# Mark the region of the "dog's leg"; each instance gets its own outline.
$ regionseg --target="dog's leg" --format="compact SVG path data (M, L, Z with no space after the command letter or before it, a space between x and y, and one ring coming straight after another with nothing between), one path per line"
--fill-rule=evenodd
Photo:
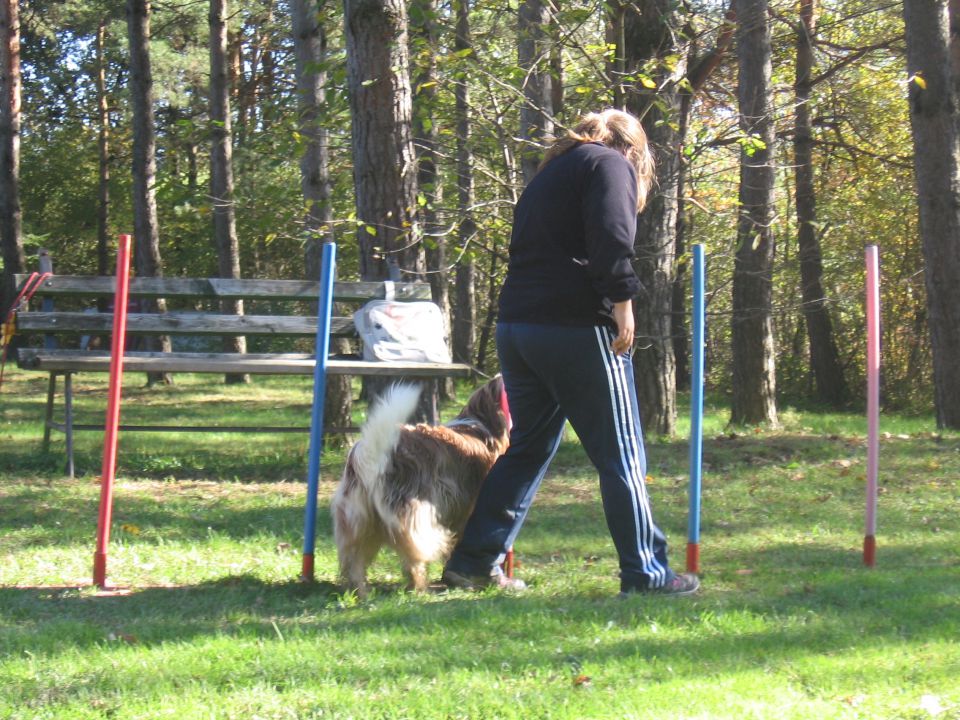
M366 535L355 539L353 542L338 546L340 573L348 588L356 590L357 596L362 599L367 596L368 590L366 570L373 561L382 545L382 538Z
M439 524L436 511L432 503L413 499L400 520L400 530L393 535L391 544L402 559L404 572L408 580L410 589L423 593L427 588L427 564L432 561L440 560L448 553L452 543L452 537L448 530Z
M341 506L334 514L334 534L338 552L340 575L347 587L354 590L361 599L366 597L368 591L366 571L384 543L382 532L373 525L348 516Z
M408 588L416 592L425 592L428 586L427 577L427 563L412 561L404 557L404 573L408 582Z

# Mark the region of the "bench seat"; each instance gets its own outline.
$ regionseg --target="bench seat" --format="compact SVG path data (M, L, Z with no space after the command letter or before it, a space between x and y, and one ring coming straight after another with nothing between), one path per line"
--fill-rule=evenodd
M234 373L269 375L313 375L316 363L314 355L295 353L239 354L235 353L151 352L125 352L124 357L124 370L132 372L170 372L227 374ZM476 372L471 365L456 363L408 362L393 361L388 363L364 360L357 356L334 356L327 360L327 373L331 375L394 376L433 378L444 376L468 378ZM110 368L110 353L102 351L22 348L19 352L18 363L21 368L53 372L108 372Z

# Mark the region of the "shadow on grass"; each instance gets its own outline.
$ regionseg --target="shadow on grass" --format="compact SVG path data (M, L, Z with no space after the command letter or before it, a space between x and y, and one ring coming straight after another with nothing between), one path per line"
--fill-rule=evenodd
M742 577L727 569L706 573L700 597L678 599L638 596L623 600L575 593L543 596L533 584L531 592L521 595L451 592L439 603L402 592L398 585L377 585L371 600L359 603L328 579L271 583L249 575L232 576L193 585L130 588L99 594L92 588L60 587L0 587L0 603L7 619L18 624L5 630L7 650L36 646L35 633L72 634L63 627L79 624L137 633L138 642L183 641L208 633L276 634L275 622L305 629L316 626L362 632L384 630L414 621L468 626L475 618L475 611L502 618L513 640L538 639L543 627L536 621L525 631L524 613L557 613L560 622L597 624L607 615L616 620L686 616L691 623L710 622L706 617L745 612L767 618L810 617L823 632L844 624L856 629L934 639L960 631L960 589L953 580L960 560L945 540L941 545L925 547L924 554L940 560L918 563L916 548L901 544L881 548L879 569L863 569L858 553L826 548L781 544L755 553L756 573ZM97 634L81 633L69 640L72 647L100 640ZM765 577L762 568L776 568Z
M729 592L717 595L707 587L702 597L678 599L557 596L478 594L453 593L441 598L398 597L392 588L380 588L380 595L360 605L346 601L333 584L267 583L245 576L184 587L138 589L125 596L97 597L69 590L0 588L0 607L23 607L16 624L0 631L0 647L9 658L29 652L30 661L48 667L78 652L94 653L84 674L96 677L100 663L110 662L115 686L168 691L184 671L166 668L172 649L187 666L211 651L224 661L224 669L201 665L205 685L264 682L289 686L331 681L362 687L389 679L392 684L443 682L452 675L482 672L493 677L562 677L573 669L591 674L597 682L622 682L622 667L631 667L630 681L655 685L680 678L727 677L740 672L777 672L780 667L803 669L806 658L834 656L834 663L812 672L858 673L864 656L883 656L886 672L897 672L896 656L927 644L937 647L960 631L957 589L947 590L947 573L879 573L839 572L836 579L777 593ZM24 675L14 680L24 701L45 697L53 681ZM946 676L956 656L929 656L926 671ZM64 699L85 697L85 683L81 681L55 685ZM805 552L779 547L774 550L799 565ZM253 648L258 660L244 663ZM136 656L125 651L136 645ZM144 673L139 666L158 669ZM121 660L138 657L141 663Z

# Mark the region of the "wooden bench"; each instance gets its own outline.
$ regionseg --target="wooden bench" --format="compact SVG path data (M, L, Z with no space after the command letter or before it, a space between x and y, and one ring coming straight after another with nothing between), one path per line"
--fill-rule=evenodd
M302 313L315 311L319 288L318 281L197 278L131 278L130 299L165 298L169 311L159 314L127 313L127 336L166 335L173 339L190 337L195 345L204 337L245 336L249 343L260 338L309 338L312 349L318 329L318 318ZM96 312L96 300L113 297L116 281L114 277L50 275L37 288L33 296L42 300L40 309L21 309L16 318L17 336L43 336L45 347L20 347L17 360L19 368L49 373L44 435L44 450L49 449L51 429L66 433L68 475L73 475L73 431L103 429L102 425L74 424L73 411L72 374L79 372L109 372L110 352L80 348L81 338L110 335L113 324L113 313ZM127 372L280 375L313 375L316 364L314 353L269 352L229 353L191 350L166 353L125 351L124 367ZM357 355L331 355L327 362L328 375L383 376L428 379L447 377L469 377L475 372L470 365L456 363L368 361ZM372 282L334 282L333 302L355 306L387 296L387 284ZM306 432L308 427L204 427L120 425L122 431L229 432ZM392 298L399 301L430 300L428 283L390 283ZM358 337L351 317L330 317L330 337ZM246 315L225 315L218 311L219 300L244 299ZM64 376L64 421L54 420L56 377ZM17 276L18 287L27 281L28 275ZM354 428L335 428L341 433ZM66 304L70 309L53 308Z

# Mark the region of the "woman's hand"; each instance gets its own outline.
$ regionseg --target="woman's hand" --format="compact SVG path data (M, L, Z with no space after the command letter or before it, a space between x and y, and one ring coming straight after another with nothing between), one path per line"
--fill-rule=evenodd
M633 345L635 325L635 321L632 308L632 301L628 299L614 304L612 315L617 327L618 333L611 345L611 350L617 354L624 354L629 352Z

